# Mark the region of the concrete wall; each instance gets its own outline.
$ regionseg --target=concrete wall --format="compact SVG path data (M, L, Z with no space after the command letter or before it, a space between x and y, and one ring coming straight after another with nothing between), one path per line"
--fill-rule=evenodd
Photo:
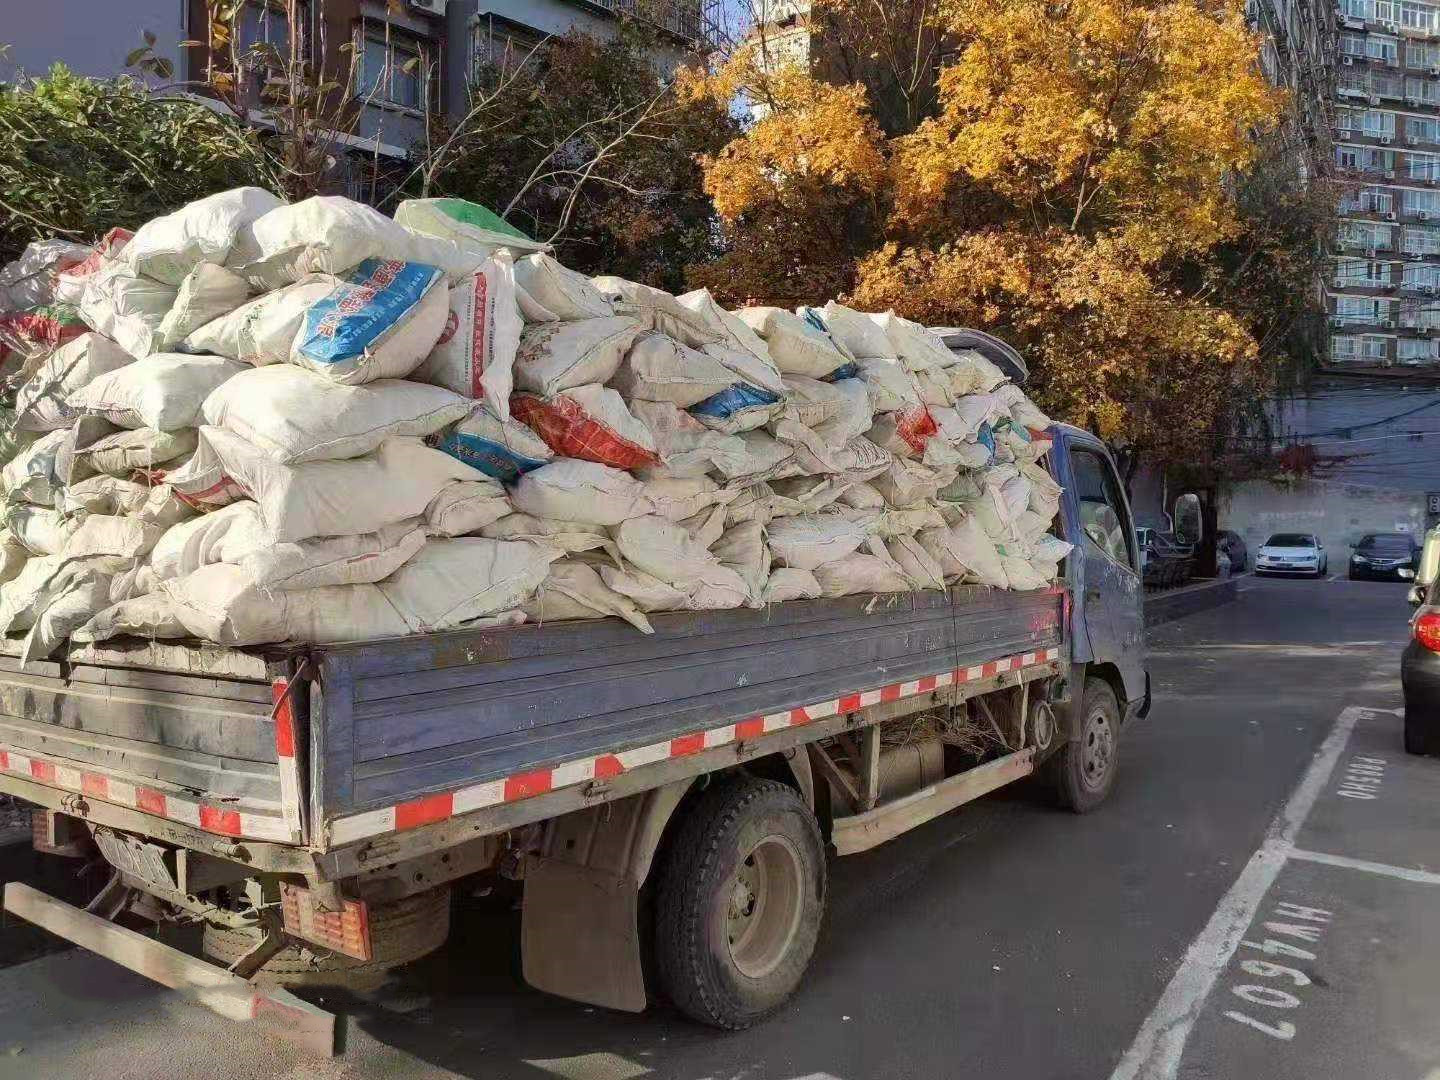
M1343 571L1354 543L1367 532L1409 531L1418 538L1422 536L1426 521L1424 496L1420 493L1329 481L1306 481L1284 487L1263 481L1241 483L1220 496L1219 526L1239 532L1252 554L1274 532L1289 531L1316 533L1328 550L1331 572Z
M12 81L20 71L33 75L43 74L57 60L78 74L93 77L111 77L123 72L126 53L143 44L142 33L148 29L157 36L156 52L180 66L178 43L189 36L185 29L185 0L45 0L39 4L21 0L4 0L0 5L0 41L11 47L0 61L0 81Z
M1392 381L1340 379L1318 382L1305 395L1278 403L1278 434L1312 443L1320 455L1343 455L1348 459L1327 471L1327 479L1414 492L1440 491L1440 387L1431 382L1408 385Z

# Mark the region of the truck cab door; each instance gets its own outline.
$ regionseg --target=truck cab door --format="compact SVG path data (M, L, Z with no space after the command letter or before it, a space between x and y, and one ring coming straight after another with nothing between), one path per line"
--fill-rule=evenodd
M1067 442L1071 521L1067 523L1079 560L1075 617L1083 620L1090 656L1082 658L1099 663L1112 663L1122 675L1127 701L1139 702L1145 695L1143 592L1137 541L1128 503L1110 458L1101 445L1075 439Z

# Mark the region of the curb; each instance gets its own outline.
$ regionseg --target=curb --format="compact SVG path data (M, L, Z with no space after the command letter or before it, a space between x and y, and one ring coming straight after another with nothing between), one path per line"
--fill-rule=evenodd
M1238 595L1238 577L1202 582L1167 592L1146 596L1143 605L1144 626L1149 628L1234 601Z

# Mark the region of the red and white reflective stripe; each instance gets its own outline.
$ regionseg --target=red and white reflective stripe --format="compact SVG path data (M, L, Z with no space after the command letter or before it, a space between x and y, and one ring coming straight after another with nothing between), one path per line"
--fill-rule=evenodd
M289 696L290 681L276 678L272 685L272 699L276 706L274 712L275 740L281 799L281 811L286 827L293 838L299 840L303 835L303 810L301 800L301 783L296 747L297 738L292 700Z
M826 701L754 717L616 753L589 757L545 768L338 819L331 824L331 841L337 845L441 821L461 814L521 800L585 782L610 778L643 766L686 756L723 745L756 739L770 733L874 705L932 692L939 688L972 682L1061 659L1061 649L1053 647L847 695Z
M16 775L50 786L79 793L88 798L119 805L221 835L285 842L299 840L282 818L218 806L124 780L112 775L79 768L62 761L0 745L0 772Z

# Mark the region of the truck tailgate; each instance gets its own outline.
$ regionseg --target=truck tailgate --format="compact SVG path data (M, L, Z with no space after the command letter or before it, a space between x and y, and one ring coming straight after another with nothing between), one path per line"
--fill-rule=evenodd
M318 785L311 792L316 821L348 820L331 838L337 844L380 827L380 818L405 803L413 824L425 822L425 796L498 781L513 784L529 772L591 755L616 753L711 727L893 684L1025 655L1061 644L1062 591L1024 593L961 586L945 594L933 592L788 603L767 609L656 615L654 636L643 636L617 619L532 625L327 647L321 650L319 689L311 694ZM461 807L447 801L445 816Z
M301 840L296 806L286 812L272 710L272 680L288 672L286 661L218 647L136 642L111 648L74 649L64 660L33 661L22 667L13 640L0 643L0 771L222 834L280 841Z

